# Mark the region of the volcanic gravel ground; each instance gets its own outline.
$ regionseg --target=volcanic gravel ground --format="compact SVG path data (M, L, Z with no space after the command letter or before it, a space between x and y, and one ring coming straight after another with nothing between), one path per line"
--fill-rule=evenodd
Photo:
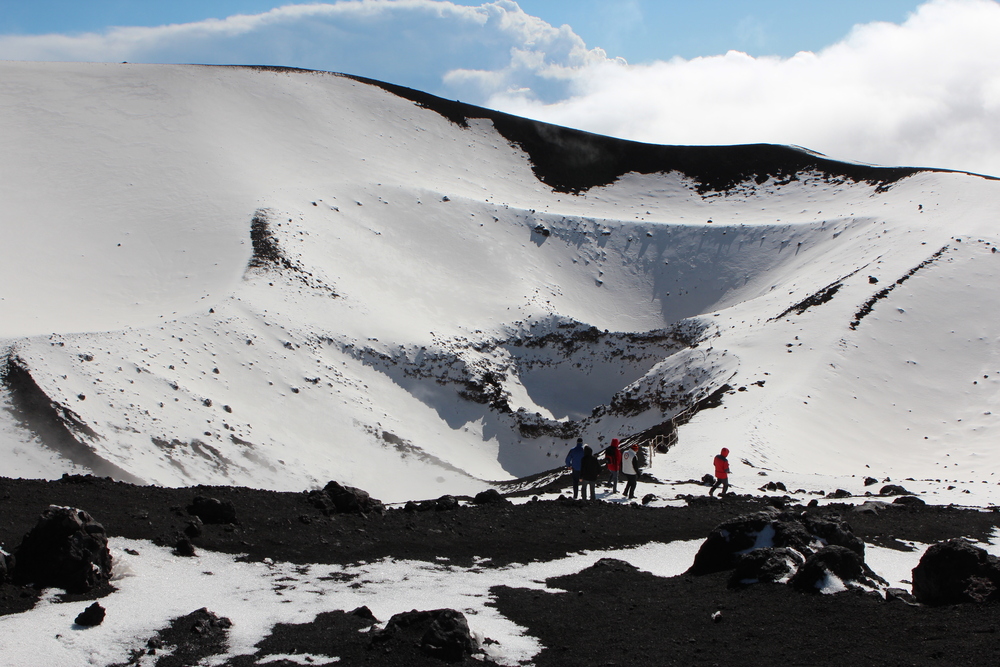
M1000 604L918 607L865 594L807 595L782 585L754 585L740 591L726 588L727 573L659 578L622 562L605 560L577 574L548 581L555 594L505 587L493 588L497 609L539 639L545 648L534 660L535 665L880 665L1000 664ZM310 503L306 493L285 493L234 487L165 488L125 484L88 476L50 482L0 478L0 543L10 553L50 503L85 509L104 525L109 535L152 540L172 547L191 518L185 509L199 494L235 504L238 524L204 526L202 534L192 539L196 549L245 554L251 560L347 564L391 557L432 561L444 556L456 564L471 565L475 557L491 559L491 565L554 559L573 552L704 538L721 521L782 502L775 498L730 497L722 501L695 496L685 508L661 508L561 499L462 507L449 511L407 511L393 507L383 515L326 515ZM372 624L360 613L332 611L302 625L280 625L259 643L260 655L294 653L339 654L342 664L389 665L441 665L441 660L423 655L410 642L398 641L371 648L368 633L358 632ZM791 510L844 517L864 541L903 550L902 539L930 543L954 537L988 538L1000 523L1000 513L944 506L891 506L875 514L857 513L848 504L811 508L792 506ZM32 587L0 586L0 615L30 609L39 595ZM241 667L255 664L255 657L241 656L226 664ZM181 664L166 655L157 665Z

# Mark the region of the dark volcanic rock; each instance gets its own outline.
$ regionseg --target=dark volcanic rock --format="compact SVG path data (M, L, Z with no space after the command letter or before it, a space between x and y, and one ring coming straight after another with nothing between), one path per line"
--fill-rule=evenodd
M908 495L904 495L896 498L892 504L896 505L917 506L921 506L926 505L926 502L922 499L916 496Z
M739 556L728 584L731 589L756 583L775 583L787 580L805 560L802 554L795 550L782 547L765 547L750 551Z
M478 505L500 503L498 504L510 503L497 489L488 489L477 494L473 499L473 503Z
M112 560L104 527L93 519L87 512L77 509L52 505L43 512L34 528L27 534L15 552L14 580L42 587L55 587L62 588L71 593L85 593L110 580Z
M938 605L985 601L1000 599L1000 560L960 537L935 544L928 548L912 572L913 592L918 602L931 605Z
M390 642L401 641L411 644L416 643L425 654L451 662L458 662L463 660L477 649L466 619L462 613L451 609L439 609L431 611L412 611L394 615L387 624L385 629L374 634L372 638L372 645L384 647Z
M196 496L192 504L187 507L188 513L199 518L204 524L234 524L237 520L235 507L231 501L223 501L213 498L201 496Z
M879 494L883 496L896 495L912 495L910 492L900 485L892 484L887 484L880 489Z
M76 617L74 622L79 625L84 626L96 626L102 623L106 615L106 611L99 603L94 602Z
M852 550L842 546L832 545L825 547L808 557L789 581L793 588L805 592L818 593L831 583L831 575L837 577L846 587L854 587L858 584L874 587L874 574L865 565L863 556Z
M364 490L353 487L341 485L335 481L330 481L323 489L331 499L338 513L356 513L367 514L373 512L380 513L384 512L384 506L381 501L373 498Z
M447 511L457 509L459 506L459 501L453 495L443 495L435 501L434 509L437 511Z

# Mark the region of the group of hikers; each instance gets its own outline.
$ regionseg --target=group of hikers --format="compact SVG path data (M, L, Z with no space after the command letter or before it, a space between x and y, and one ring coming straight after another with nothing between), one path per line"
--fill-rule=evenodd
M622 449L619 438L613 438L609 447L603 450L603 463L609 473L609 484L612 494L618 493L619 476L623 475L626 481L622 493L628 499L634 499L637 481L641 470L641 464L638 444L634 443ZM575 445L566 456L565 465L570 469L573 488L573 498L577 499L582 494L582 500L588 500L588 489L591 500L596 500L596 485L602 469L602 463L589 445L585 445L582 438L578 438ZM714 457L715 480L708 495L713 497L717 488L721 487L720 497L725 497L729 490L729 480L728 448L722 448L720 453Z

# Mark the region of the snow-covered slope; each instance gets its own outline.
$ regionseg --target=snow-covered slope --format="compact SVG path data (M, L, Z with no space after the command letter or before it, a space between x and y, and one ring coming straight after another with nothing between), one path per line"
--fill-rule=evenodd
M80 470L157 484L219 483L296 490L338 479L389 501L478 491L495 482L555 467L578 434L597 446L617 437L677 430L678 443L653 466L662 478L700 477L718 447L729 446L737 479L764 471L996 481L1000 385L997 229L1000 182L968 174L847 165L784 147L657 147L593 137L331 73L256 68L0 62L0 184L4 258L0 265L0 340L5 358L0 399L0 458L6 475L51 477Z

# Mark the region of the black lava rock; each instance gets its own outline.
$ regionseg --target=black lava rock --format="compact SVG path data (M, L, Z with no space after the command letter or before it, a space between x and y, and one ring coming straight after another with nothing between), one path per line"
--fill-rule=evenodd
M34 584L38 586L63 588L71 593L84 593L110 581L112 560L104 527L83 510L68 507L50 506L41 515L37 523L25 537L14 553L15 567L12 574L15 581Z
M1000 600L1000 560L960 537L935 544L928 548L912 572L913 592L918 602L930 605L939 605Z
M330 481L323 489L333 502L338 513L356 513L365 514L373 512L384 513L384 506L381 501L373 498L364 490L353 487L341 485L335 481Z
M106 615L106 611L99 603L94 602L75 618L75 624L83 626L96 626L102 623Z
M473 653L477 647L469 629L466 618L462 613L452 609L439 609L431 611L412 611L394 615L387 624L385 629L374 634L372 638L372 646L384 645L395 640L401 640L407 643L416 643L422 652L433 657L450 662L460 662Z
M510 503L497 489L488 489L477 494L473 499L473 503L478 505L485 504L508 504Z

